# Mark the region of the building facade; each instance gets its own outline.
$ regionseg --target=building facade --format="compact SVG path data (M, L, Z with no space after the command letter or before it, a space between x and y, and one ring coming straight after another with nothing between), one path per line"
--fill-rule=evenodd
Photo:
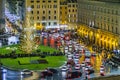
M67 10L68 6L67 8L67 0L61 0L60 3L60 25L64 25L64 27L67 23L67 18L68 20L67 16L67 12L68 14Z
M35 28L37 26L39 26L47 28L54 28L58 26L59 26L59 12L60 0L26 0L26 5L25 6L26 8L31 7L32 9L31 10L31 14L30 12L31 19L34 23ZM26 11L26 15L28 15L27 9Z
M1 4L0 11L0 34L2 34L4 30L5 24L5 14L4 16L5 12L5 0L0 0L0 6Z
M73 23L76 24L78 20L77 17L77 0L26 0L26 4L25 6L26 8L29 7L33 8L31 10L30 16L31 14L31 19L33 20L34 24L34 26L38 27L53 28L57 28L62 26L60 25L64 25L65 26L73 24ZM27 14L27 9L26 11L26 16Z
M93 41L94 44L99 47L103 49L111 50L118 49L119 49L120 45L120 3L113 2L115 3L107 2L97 1L83 0L85 1L81 0L78 0L78 20L80 24L81 22L80 28L78 30L79 35L83 37L83 38L86 37L89 41Z
M78 16L77 8L78 10L77 6L78 6L77 0L68 0L67 7L67 23L69 28L72 29L77 28Z

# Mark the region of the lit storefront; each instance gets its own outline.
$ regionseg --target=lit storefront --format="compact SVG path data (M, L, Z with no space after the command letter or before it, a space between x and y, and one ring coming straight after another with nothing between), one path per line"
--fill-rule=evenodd
M118 35L116 35L110 32L105 31L98 29L94 29L90 27L88 27L84 25L80 25L80 26L77 31L77 32L80 37L80 39L84 39L82 40L86 42L84 43L89 42L93 42L93 44L94 44L98 47L102 49L109 50L110 51L117 50L118 49L119 39Z

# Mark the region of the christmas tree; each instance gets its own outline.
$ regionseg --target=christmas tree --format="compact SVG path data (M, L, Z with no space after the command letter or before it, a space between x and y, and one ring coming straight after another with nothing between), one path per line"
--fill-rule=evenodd
M26 16L25 23L24 23L22 32L20 36L20 44L19 49L25 53L29 54L33 52L32 51L36 49L36 45L34 40L35 36L35 31L33 26L33 22L31 21L33 21L30 17L30 12L29 10L26 14Z

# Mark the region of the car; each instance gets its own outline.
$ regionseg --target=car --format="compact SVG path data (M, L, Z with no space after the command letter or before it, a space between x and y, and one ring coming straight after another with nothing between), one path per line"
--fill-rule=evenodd
M75 64L79 63L79 59L75 58L74 60Z
M67 66L63 66L61 70L66 72L68 70Z
M82 73L78 71L71 71L73 72L68 72L67 75L66 79L71 79L78 78L82 76Z
M26 69L25 69L21 71L21 74L24 75L32 75L33 73L33 71Z
M78 64L75 65L75 70L80 70L80 65Z
M91 55L90 51L85 51L85 55L86 57L90 57Z
M58 70L53 68L48 68L49 71L53 73L58 73Z
M41 79L42 78L45 78L46 76L50 77L53 76L53 72L49 71L42 71L40 74Z

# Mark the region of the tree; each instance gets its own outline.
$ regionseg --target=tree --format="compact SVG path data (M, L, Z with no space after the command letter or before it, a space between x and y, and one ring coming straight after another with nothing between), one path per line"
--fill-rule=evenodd
M19 49L25 53L29 54L33 52L32 51L36 49L37 47L34 40L35 34L35 30L34 32L32 21L34 20L31 20L30 16L30 12L28 12L28 15L27 13L26 18L22 32L20 36L20 44Z

